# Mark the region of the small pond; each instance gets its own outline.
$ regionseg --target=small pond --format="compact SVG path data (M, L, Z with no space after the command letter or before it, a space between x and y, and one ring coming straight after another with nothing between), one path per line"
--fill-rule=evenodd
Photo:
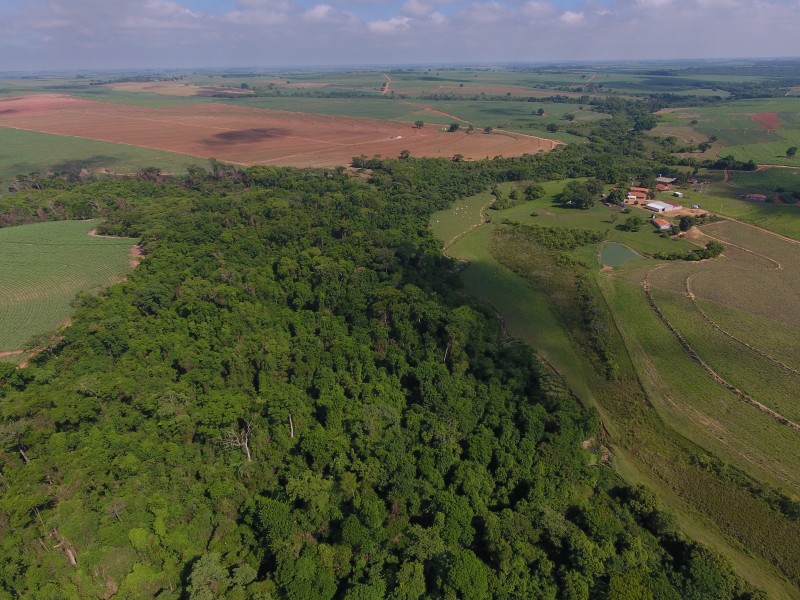
M617 267L629 260L642 258L643 257L625 245L613 242L608 242L602 247L600 256L602 264L611 267Z

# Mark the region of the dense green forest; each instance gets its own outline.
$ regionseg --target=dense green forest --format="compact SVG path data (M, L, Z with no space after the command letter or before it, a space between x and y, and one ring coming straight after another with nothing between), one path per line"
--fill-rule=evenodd
M684 537L646 488L629 488L592 453L598 432L595 415L578 403L526 345L505 341L493 313L455 293L455 268L426 228L430 213L498 181L589 175L611 182L659 168L626 149L611 155L604 149L620 136L635 142L637 115L625 113L603 125L590 144L536 157L464 163L417 159L366 162L368 180L336 171L305 171L260 167L241 170L216 163L175 179L151 171L135 178L80 183L51 178L0 200L5 224L57 218L103 217L100 233L140 237L147 258L128 278L99 297L79 296L71 327L26 369L0 368L0 597L67 598L99 597L348 599L411 598L695 599L760 598L722 557Z

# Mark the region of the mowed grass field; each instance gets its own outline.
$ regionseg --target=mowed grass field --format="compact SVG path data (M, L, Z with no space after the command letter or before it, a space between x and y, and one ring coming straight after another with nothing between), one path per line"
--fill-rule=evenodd
M17 363L25 357L22 353L8 354L29 348L32 338L53 332L68 319L72 311L70 304L77 293L83 291L96 293L121 279L130 268L130 251L136 240L125 238L109 238L91 237L87 234L100 222L95 220L48 222L0 229L0 331L0 353L6 353L0 360Z

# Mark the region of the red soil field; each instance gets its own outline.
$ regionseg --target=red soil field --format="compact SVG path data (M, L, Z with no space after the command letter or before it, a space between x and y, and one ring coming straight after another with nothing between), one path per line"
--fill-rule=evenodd
M408 123L365 118L311 114L224 105L214 103L164 108L142 108L83 100L61 95L38 95L0 100L0 126L134 145L247 165L262 164L327 167L349 164L351 158L358 155L395 157L407 149L412 156L449 157L460 154L466 159L518 155L553 149L559 142L516 133L495 130L490 135L479 131L447 133L430 124L418 130Z
M781 127L781 123L776 112L765 112L763 113L756 113L751 116L751 120L759 124L766 129L771 131L779 129Z

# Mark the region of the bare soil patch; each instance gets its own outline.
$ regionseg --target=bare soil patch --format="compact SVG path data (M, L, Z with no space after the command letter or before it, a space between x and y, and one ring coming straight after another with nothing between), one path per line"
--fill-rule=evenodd
M750 119L769 131L777 130L782 126L777 112L765 112L753 114Z
M206 158L212 157L239 164L269 164L303 167L309 166L328 167L349 164L352 157L363 154L392 157L407 149L413 156L450 157L460 153L466 160L497 156L514 156L553 149L559 143L548 139L509 132L486 134L479 132L444 133L436 128L417 129L410 123L356 117L323 115L224 105L215 103L163 108L144 108L81 100L61 95L39 95L0 100L0 126L141 146Z

